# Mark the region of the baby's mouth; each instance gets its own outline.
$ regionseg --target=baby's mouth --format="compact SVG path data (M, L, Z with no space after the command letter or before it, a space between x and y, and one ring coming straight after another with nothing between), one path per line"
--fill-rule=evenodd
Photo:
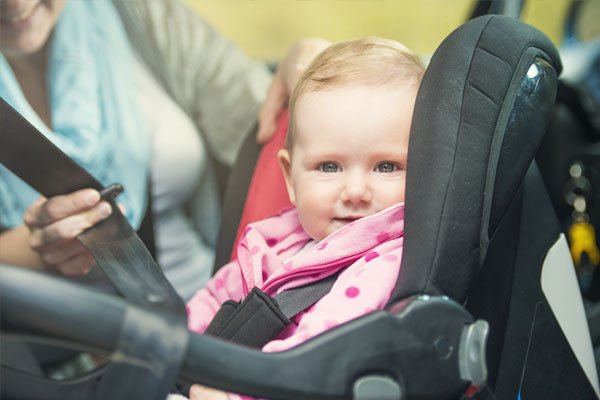
M348 224L357 220L361 218L360 216L350 216L348 217L342 217L334 218L334 220L343 224Z

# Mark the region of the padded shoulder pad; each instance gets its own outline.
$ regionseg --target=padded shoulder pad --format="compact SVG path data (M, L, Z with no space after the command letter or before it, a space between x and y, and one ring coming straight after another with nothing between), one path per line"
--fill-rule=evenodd
M555 96L557 74L562 70L558 53L551 41L537 29L508 17L494 15L476 18L461 26L447 37L432 57L419 90L413 118L407 170L405 237L402 267L396 291L390 302L418 293L445 294L460 302L464 301L467 291L483 260L490 237L517 190L544 134ZM538 61L544 63L543 76L532 81L535 87L523 88L530 70Z

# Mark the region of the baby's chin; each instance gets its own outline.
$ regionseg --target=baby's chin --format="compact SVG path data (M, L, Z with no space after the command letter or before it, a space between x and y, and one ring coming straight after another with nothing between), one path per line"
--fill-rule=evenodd
M315 229L311 230L304 228L305 232L316 242L320 242L332 233L339 229L340 228L334 229L321 229L319 230Z
M319 242L338 230L356 220L357 219L333 219L330 223L325 229L317 231L318 230L309 231L305 229L305 230L313 240Z

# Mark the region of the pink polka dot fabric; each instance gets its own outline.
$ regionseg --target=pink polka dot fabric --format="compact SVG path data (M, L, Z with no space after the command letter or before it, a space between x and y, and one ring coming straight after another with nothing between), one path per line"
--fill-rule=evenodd
M317 243L313 243L300 224L296 209L289 209L274 217L248 225L237 249L238 258L224 267L188 303L189 329L200 333L204 331L223 302L232 299L237 301L246 296L255 285L271 295L321 279L342 270L330 292L315 304L294 318L295 323L274 340L264 346L263 351L273 352L286 350L325 331L375 310L384 309L396 284L400 267L404 229L404 204L398 204L377 213L348 224Z
M346 298L351 299L355 298L355 297L359 296L360 292L360 289L355 286L351 286L346 289L345 294Z

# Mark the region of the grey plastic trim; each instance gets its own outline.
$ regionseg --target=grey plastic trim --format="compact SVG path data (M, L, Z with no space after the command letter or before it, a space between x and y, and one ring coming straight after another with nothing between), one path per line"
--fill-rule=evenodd
M402 400L404 397L401 387L396 381L389 377L373 375L370 375L359 378L354 384L353 393L353 400Z
M486 352L485 352L489 328L489 324L483 320L479 320L465 327L461 335L459 351L459 367L461 379L472 382L474 386L481 386L486 383L487 377Z

